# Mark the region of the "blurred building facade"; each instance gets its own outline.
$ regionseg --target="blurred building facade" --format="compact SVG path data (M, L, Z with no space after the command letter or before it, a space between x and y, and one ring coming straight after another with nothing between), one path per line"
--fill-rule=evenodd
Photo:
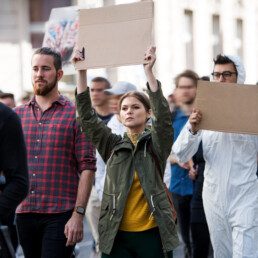
M193 69L201 76L211 74L211 60L219 53L236 54L242 57L247 71L247 78L246 83L255 84L258 80L258 0L154 0L155 8L153 30L153 44L157 46L157 63L155 68L157 76L162 82L165 95L171 93L174 87L173 78L184 69ZM17 100L32 90L30 75L30 62L33 49L40 47L44 38L45 25L49 17L52 8L64 7L74 5L86 6L88 8L94 8L118 4L138 2L135 0L8 0L2 0L0 8L0 89L5 92L11 92L15 94ZM143 89L145 82L142 66L131 66L107 69L91 70L91 76L100 75L107 77L113 85L117 80L128 80ZM71 75L63 78L60 88L62 92L73 94L75 83L75 76Z

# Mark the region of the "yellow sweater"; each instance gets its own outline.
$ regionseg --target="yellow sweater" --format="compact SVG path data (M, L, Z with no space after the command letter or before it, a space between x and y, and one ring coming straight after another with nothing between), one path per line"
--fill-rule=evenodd
M128 196L124 212L119 229L120 230L133 232L144 231L158 226L156 223L153 216L150 218L151 214L141 186L140 182L135 171L133 183ZM134 145L136 145L139 135L134 135L136 134L130 135L128 134Z

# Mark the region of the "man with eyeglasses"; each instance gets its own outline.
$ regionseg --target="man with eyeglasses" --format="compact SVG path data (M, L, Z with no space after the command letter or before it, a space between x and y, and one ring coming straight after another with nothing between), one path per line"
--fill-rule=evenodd
M201 122L202 116L201 112L195 109L190 116L189 121L184 128L173 146L173 155L181 162L185 162L195 154L201 140L202 140L204 157L206 163L204 172L203 201L205 212L214 251L214 258L243 257L254 258L258 258L258 181L256 175L257 165L258 135L237 134L211 131L201 130L199 132L196 126ZM243 84L245 80L245 72L243 64L240 58L236 56L232 56L218 55L214 62L213 71L211 75L211 80L215 82L237 83Z

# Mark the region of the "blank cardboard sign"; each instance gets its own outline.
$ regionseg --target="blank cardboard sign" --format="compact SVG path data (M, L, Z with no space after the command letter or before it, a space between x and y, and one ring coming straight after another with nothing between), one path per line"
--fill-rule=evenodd
M202 115L202 120L199 126L199 129L228 132L235 133L258 134L258 86L254 85L250 85L230 83L218 83L203 81L198 81L197 94L195 102L195 107L201 111Z
M79 49L85 48L85 60L76 63L76 69L79 70L93 68L99 68L114 67L128 65L142 64L145 51L151 42L151 38L153 11L153 2L147 1L130 4L125 4L101 8L91 9L83 9L79 10L79 21L78 44Z

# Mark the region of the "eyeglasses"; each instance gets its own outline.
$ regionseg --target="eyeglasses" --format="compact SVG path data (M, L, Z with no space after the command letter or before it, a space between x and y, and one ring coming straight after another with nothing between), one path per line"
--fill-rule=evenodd
M237 72L226 71L222 72L224 73L214 72L210 74L212 75L214 79L219 79L222 74L222 76L225 80L226 79L231 77L233 75L231 74L236 74L237 76Z

